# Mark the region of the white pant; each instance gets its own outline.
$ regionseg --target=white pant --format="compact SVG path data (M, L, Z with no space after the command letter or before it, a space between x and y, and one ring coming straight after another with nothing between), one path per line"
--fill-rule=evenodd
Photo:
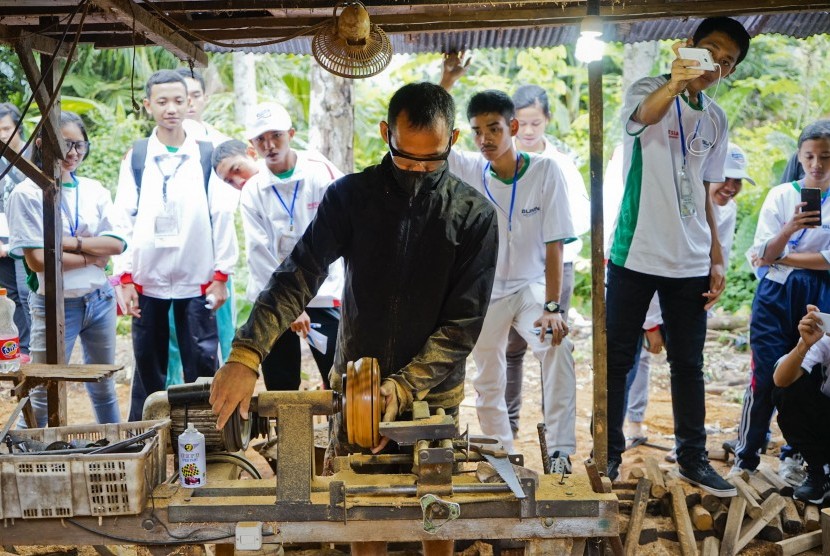
M534 323L542 314L545 290L543 284L531 284L513 294L490 303L479 338L472 352L478 370L473 380L473 385L478 395L476 403L478 418L483 434L498 438L508 452L513 452L513 439L504 397L506 382L506 365L505 350L511 325L524 338L541 364L544 419L547 430L546 439L549 452L559 451L563 454L574 455L576 446L575 424L576 418L576 383L571 341L566 337L559 348L551 344L548 337L543 343L533 332Z

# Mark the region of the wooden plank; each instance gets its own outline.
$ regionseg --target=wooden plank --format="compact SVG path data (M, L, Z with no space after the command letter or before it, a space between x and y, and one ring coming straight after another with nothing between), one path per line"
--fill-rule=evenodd
M527 556L545 556L553 554L570 554L573 547L573 539L533 539L526 542L524 554Z
M762 499L768 498L772 493L777 492L777 489L763 478L760 474L754 474L749 477L748 484L759 494Z
M781 512L782 522L782 527L785 532L792 535L796 535L802 532L803 526L802 522L795 505L792 499L788 497L784 497L785 505Z
M821 519L822 540L823 548L822 552L823 556L830 556L830 508L824 508L821 513Z
M49 55L55 55L61 58L68 58L70 53L70 47L68 43L62 43L54 39L38 34L31 32L26 32L20 28L14 28L8 25L0 24L0 41L12 44L20 43L25 47Z
M672 503L672 515L677 532L681 550L682 556L696 556L698 553L691 521L685 499L686 499L684 491L679 485L675 483L670 488Z
M634 556L637 552L639 545L640 534L643 524L651 486L651 481L646 478L641 478L638 483L626 536L626 540L624 548L624 552L626 556Z
M701 552L702 556L718 556L720 548L720 540L716 537L708 537L704 540L702 550Z
M28 159L22 156L9 145L7 143L4 158L9 161L16 160L14 166L41 188L51 187L53 183L51 179L39 168Z
M54 364L40 364L32 363L21 367L21 371L24 377L34 379L47 379L64 380L80 382L95 382L107 377L124 368L124 365L92 364L64 364L60 365Z
M774 485L782 496L787 497L791 496L793 492L793 487L779 476L776 471L771 468L766 462L762 462L758 467L758 471L766 481Z
M734 556L737 552L736 548L738 541L747 503L743 497L737 497L732 499L729 508L726 525L723 536L720 551L720 556Z
M820 515L819 508L811 504L805 505L804 514L804 527L807 532L812 532L821 528L820 521Z
M822 545L822 531L815 531L807 533L777 542L775 546L777 556L793 556L799 554L816 547Z
M184 61L192 60L197 67L208 67L208 58L203 49L183 37L179 33L143 8L138 6L133 0L92 0L92 2L116 20L124 24L131 30L134 26L138 33L145 34L157 44L165 48Z
M784 502L781 496L777 494L774 494L762 503L762 512L760 516L754 519L745 527L741 530L741 534L737 544L734 551L738 552L744 548L750 541L754 539L767 523L777 515L784 506Z
M662 498L668 491L663 475L656 458L652 457L645 458L646 471L646 475L652 483L651 492L651 496L657 498Z
M746 500L747 504L746 512L749 517L753 519L757 519L763 513L760 505L756 499L755 494L746 483L744 480L737 476L732 476L728 480L731 484L736 487L739 496Z

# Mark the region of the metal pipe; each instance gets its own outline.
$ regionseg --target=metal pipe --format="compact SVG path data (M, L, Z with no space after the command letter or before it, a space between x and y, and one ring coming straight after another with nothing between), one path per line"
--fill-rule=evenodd
M346 495L359 496L417 496L417 485L399 485L397 486L368 486L346 487ZM469 484L454 486L452 488L452 494L493 493L507 493L511 492L510 487L503 483L489 483L485 484Z

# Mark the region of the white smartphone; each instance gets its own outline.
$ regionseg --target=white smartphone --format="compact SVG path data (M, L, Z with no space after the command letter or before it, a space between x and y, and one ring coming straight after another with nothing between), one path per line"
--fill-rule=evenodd
M679 58L690 60L695 60L699 62L699 66L689 66L696 69L700 69L708 71L714 71L716 68L710 52L706 49L702 48L679 48Z
M830 313L817 312L816 314L822 322L819 326L820 326L821 330L826 334L830 334Z

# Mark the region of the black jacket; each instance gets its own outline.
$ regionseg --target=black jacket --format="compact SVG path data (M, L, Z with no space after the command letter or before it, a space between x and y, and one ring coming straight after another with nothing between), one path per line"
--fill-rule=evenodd
M494 209L484 197L446 170L433 188L424 188L413 196L401 188L394 179L388 154L381 164L337 180L328 189L314 219L287 260L274 272L265 290L258 297L248 321L238 331L233 344L235 350L255 350L262 360L273 344L303 310L324 281L329 264L342 256L345 264L345 281L336 357L331 375L333 389L338 389L347 362L368 356L378 358L382 376L393 378L406 398L401 400L401 411L408 409L413 399L427 399L431 405L448 408L458 405L463 398L466 359L479 335L492 290L497 254L497 221Z

